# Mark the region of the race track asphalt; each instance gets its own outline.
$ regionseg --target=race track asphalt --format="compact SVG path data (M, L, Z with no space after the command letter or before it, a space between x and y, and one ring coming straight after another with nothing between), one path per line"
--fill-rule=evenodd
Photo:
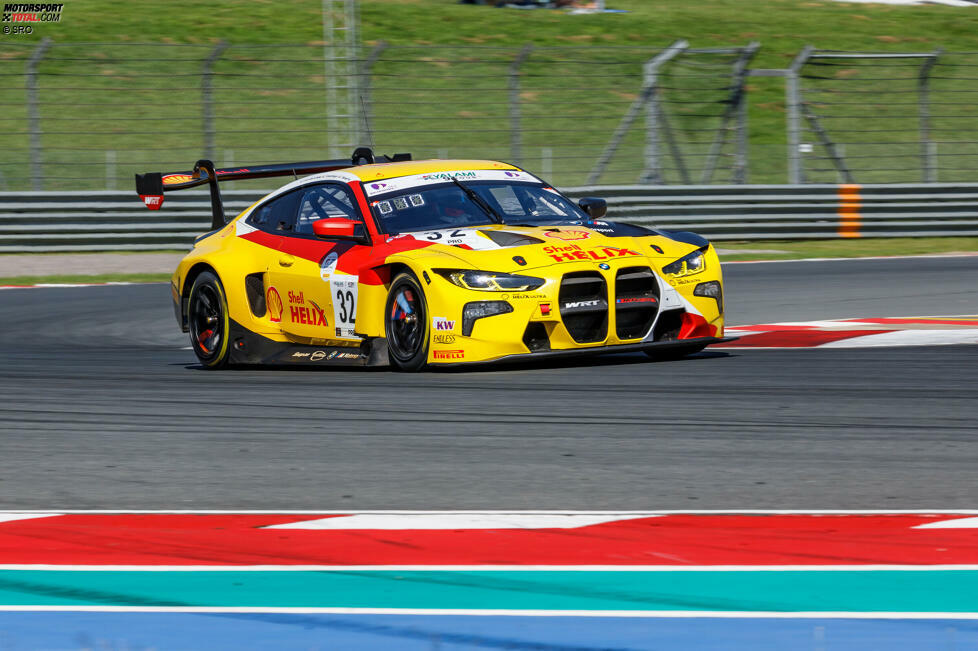
M974 509L978 493L978 346L845 349L709 351L685 360L653 363L640 354L478 371L404 375L381 370L201 370L175 323L166 284L77 288L0 290L0 397L0 509L597 509ZM978 256L970 257L729 265L725 269L730 324L852 317L978 314Z

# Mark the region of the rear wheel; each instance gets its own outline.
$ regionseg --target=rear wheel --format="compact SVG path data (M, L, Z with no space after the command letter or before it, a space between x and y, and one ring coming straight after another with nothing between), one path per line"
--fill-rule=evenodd
M212 272L202 272L195 280L191 289L188 304L188 323L192 348L200 361L206 368L216 369L227 365L230 350L229 343L229 321L226 298L220 280Z
M426 300L422 289L416 278L411 273L405 272L396 276L392 284L387 300L385 314L385 330L388 346L389 360L395 369L409 372L418 371L425 367L427 360L429 338Z

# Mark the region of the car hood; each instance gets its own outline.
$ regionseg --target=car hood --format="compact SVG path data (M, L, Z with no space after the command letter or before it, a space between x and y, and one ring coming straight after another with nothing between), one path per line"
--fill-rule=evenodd
M676 240L660 233L640 226L600 221L599 222L561 225L527 226L496 224L476 227L436 230L404 234L388 238L389 243L404 238L412 238L430 245L424 249L425 257L450 256L477 269L518 273L569 262L600 262L642 256L653 259L657 266L665 265L696 249L698 245Z

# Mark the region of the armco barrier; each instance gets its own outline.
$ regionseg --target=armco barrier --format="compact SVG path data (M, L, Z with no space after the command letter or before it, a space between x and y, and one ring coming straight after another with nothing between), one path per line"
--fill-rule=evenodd
M870 237L920 237L978 235L978 184L893 185L711 186L603 186L566 188L570 197L597 196L608 199L609 219L675 230L693 230L712 240L815 239ZM187 249L195 236L209 229L210 205L208 193L192 192L168 195L162 211L148 211L133 192L106 191L81 193L43 192L0 193L0 253L29 252ZM224 191L225 209L229 215L237 214L263 195L261 191Z

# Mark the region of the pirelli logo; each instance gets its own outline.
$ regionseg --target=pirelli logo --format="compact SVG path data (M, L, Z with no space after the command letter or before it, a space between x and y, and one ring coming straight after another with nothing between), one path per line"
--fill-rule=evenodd
M434 350L433 355L434 359L450 360L451 359L463 359L465 355L464 350Z

